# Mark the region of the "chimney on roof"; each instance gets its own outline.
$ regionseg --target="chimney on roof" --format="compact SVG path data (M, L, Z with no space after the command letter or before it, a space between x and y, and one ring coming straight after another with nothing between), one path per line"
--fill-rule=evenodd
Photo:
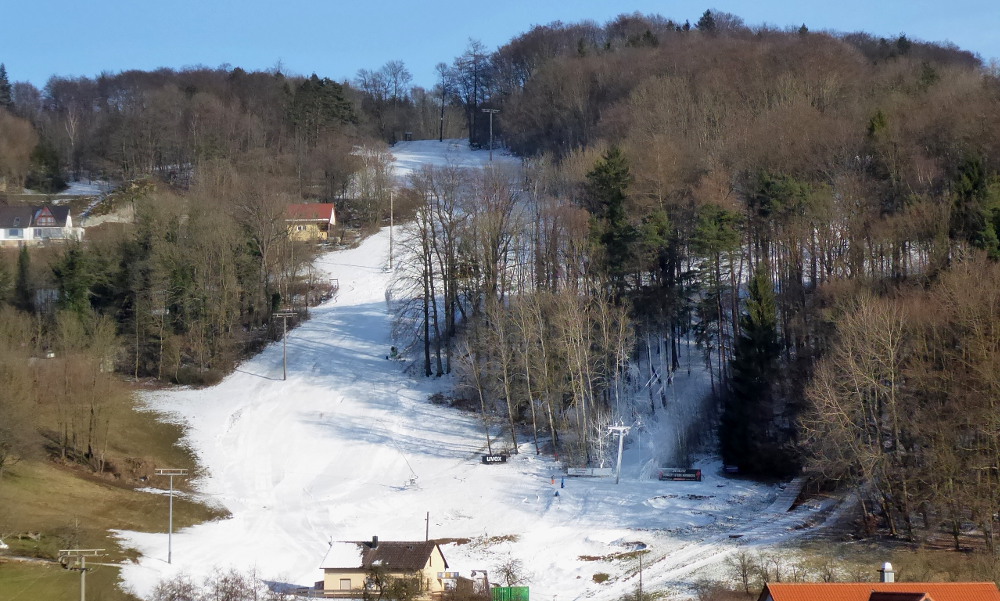
M378 547L378 537L377 535L373 535L371 544L371 548L373 549L377 549Z
M892 567L891 563L885 562L883 566L879 571L880 575L880 582L885 583L891 583L895 582L895 574Z

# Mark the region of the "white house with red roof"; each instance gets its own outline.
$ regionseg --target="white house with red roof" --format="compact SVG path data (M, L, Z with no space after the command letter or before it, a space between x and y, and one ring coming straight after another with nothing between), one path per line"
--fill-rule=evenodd
M40 244L73 240L82 240L83 228L74 226L69 207L48 205L40 206L16 205L0 205L0 246L16 246Z

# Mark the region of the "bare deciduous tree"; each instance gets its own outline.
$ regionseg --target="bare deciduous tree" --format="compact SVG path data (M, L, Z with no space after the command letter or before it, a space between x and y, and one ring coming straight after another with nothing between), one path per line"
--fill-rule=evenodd
M38 142L38 137L34 130L29 122L12 115L4 109L0 108L0 192L16 192L20 193L29 170L31 154Z

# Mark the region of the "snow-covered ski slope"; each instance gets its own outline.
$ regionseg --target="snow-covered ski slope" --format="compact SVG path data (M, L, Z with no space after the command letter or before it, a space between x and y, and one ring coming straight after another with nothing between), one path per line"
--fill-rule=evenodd
M504 465L483 465L484 437L476 416L428 403L427 396L450 385L447 379L424 379L403 373L404 362L386 359L391 344L386 300L388 233L385 229L355 249L324 254L317 266L341 282L337 297L312 311L312 318L287 334L288 380L282 381L282 343L272 344L216 386L207 389L162 391L145 395L147 404L187 425L186 439L206 471L195 483L203 498L226 508L233 517L181 530L173 535L173 564L167 564L167 535L120 531L120 539L143 554L138 563L127 564L122 572L125 585L146 598L159 580L182 572L198 580L216 568L254 569L265 579L307 587L322 577L319 567L331 540L424 540L427 512L431 538L471 538L470 544L447 544L443 549L451 568L468 576L471 569L492 570L512 558L522 561L534 599L617 599L637 586L636 561L610 558L646 545L643 580L646 590L665 588L682 593L699 578L720 575L723 558L739 545L772 545L800 533L813 512L773 513L778 488L724 477L716 460L702 460L703 482L661 482L650 477L660 448L674 431L669 411L630 440L620 485L611 479L565 478L564 489L560 466L527 443ZM708 383L699 370L678 371L670 390L670 407L679 407L704 391ZM416 142L393 153L411 163L446 161L455 144ZM482 163L486 152L466 152L465 164ZM609 573L609 582L594 583L595 573Z
M412 173L427 165L439 167L450 166L469 168L483 167L490 163L490 154L487 150L471 151L466 140L458 139L448 139L440 142L436 140L422 140L396 143L390 150L394 158L394 166L397 177L404 179ZM515 166L520 164L520 160L508 154L501 149L493 149L493 163L498 165Z

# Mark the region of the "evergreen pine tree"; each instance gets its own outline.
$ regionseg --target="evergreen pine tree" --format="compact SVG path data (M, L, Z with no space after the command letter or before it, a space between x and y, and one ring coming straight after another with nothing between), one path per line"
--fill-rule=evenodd
M709 33L713 33L717 30L717 25L713 16L711 10L706 10L696 24L697 29Z
M34 291L31 285L30 276L30 256L27 246L22 246L18 255L17 268L17 273L15 287L15 305L19 308L25 311L32 311L34 303Z
M0 304L8 301L14 289L15 284L13 275L8 268L5 262L0 261Z
M12 109L13 105L13 99L12 88L8 78L7 72L4 64L0 62L0 108Z
M64 190L67 186L61 172L61 162L58 152L52 144L42 140L31 153L31 169L25 181L25 187L44 193L57 193Z
M358 121L352 104L346 97L342 85L327 78L320 79L315 73L309 78L303 81L295 91L289 109L289 118L293 125L311 146L316 144L322 131Z
M1000 258L1000 241L996 227L997 208L992 206L994 201L990 196L989 178L982 157L966 157L958 167L953 186L954 198L950 221L950 234L953 239L965 240L975 247L986 251L991 258L996 259Z
M632 179L627 160L618 147L612 147L587 175L587 189L591 210L597 218L594 230L600 245L605 249L605 268L610 280L619 294L624 292L626 275L634 268L634 248L638 235L637 230L628 219L626 209L627 191Z
M741 471L763 475L782 475L789 470L789 464L783 457L781 446L784 441L775 424L774 384L779 374L779 362L780 346L777 328L777 316L775 295L766 267L759 264L748 285L749 298L746 303L746 311L741 318L741 334L735 346L728 392L724 400L719 433L722 456L725 463L739 466Z
M907 55L912 47L912 43L905 34L901 34L896 41L896 46L898 50L901 55Z
M52 272L60 293L59 308L71 311L82 317L88 313L91 307L90 299L91 295L91 287L95 281L93 265L88 255L80 244L74 244L66 247L63 255L60 259L52 268ZM137 262L135 255L130 258L130 262Z

